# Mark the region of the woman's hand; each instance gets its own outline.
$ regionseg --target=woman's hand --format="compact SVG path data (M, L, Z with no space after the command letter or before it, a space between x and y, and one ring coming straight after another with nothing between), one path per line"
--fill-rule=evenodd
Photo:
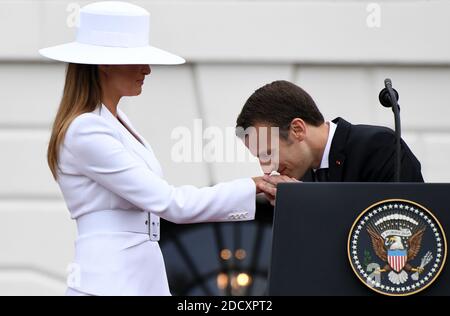
M256 193L263 193L272 205L276 204L275 203L276 195L276 191L277 191L276 187L278 183L291 182L301 182L297 180L297 179L282 175L274 175L270 176L265 174L263 177L256 177L252 179L255 181L256 187Z
M256 185L256 194L264 193L271 194L276 194L276 186L264 180L263 177L255 177L251 179L253 179Z
M267 183L269 183L274 186L275 186L279 183L292 182L302 182L298 180L285 175L265 175L261 178Z

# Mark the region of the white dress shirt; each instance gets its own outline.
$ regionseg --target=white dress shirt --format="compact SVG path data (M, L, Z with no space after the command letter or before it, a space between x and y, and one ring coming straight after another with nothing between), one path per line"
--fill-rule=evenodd
M337 125L331 121L327 122L329 125L329 130L328 137L324 152L322 158L321 163L318 169L329 168L329 155L332 142L334 135L336 131ZM314 169L315 172L317 169Z

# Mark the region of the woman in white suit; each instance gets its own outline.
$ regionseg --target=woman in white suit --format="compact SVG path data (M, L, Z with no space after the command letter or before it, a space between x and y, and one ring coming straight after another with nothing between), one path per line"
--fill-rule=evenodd
M48 164L61 190L72 218L77 221L78 235L75 244L74 274L66 295L170 295L163 258L158 244L159 236L159 217L177 223L252 220L255 213L255 194L263 191L275 195L275 189L258 177L237 180L203 188L189 186L173 187L163 179L161 167L149 144L135 129L125 114L118 107L120 97L140 95L145 76L151 73L150 64L179 64L185 62L182 58L148 45L149 15L147 11L132 4L120 2L98 2L83 7L80 12L80 24L75 42L43 49L39 52L46 57L68 63L64 91L54 123L48 149Z

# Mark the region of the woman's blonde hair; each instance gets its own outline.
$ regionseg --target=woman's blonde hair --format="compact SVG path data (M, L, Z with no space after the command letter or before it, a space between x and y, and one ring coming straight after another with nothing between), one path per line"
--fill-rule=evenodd
M48 164L55 180L57 180L57 174L59 154L59 149L63 141L68 128L73 120L79 115L84 113L93 111L101 102L101 98L102 94L97 65L78 64L68 63L66 72L65 84L62 97L53 125L47 153L47 158Z

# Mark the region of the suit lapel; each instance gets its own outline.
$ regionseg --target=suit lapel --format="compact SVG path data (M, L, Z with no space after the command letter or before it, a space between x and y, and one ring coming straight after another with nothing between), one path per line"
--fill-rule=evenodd
M351 128L351 124L341 118L337 118L332 121L337 124L336 132L333 138L330 150L329 159L329 182L343 182L343 172L345 164L346 156L345 149L347 142L348 136Z
M118 109L118 114L121 119L128 127L142 142L137 141L135 137L132 135L130 133L123 125L119 123L126 132L130 140L134 144L133 148L146 162L149 167L155 172L161 176L163 175L162 169L160 164L155 155L150 145L137 131L133 126L131 122L128 118L125 113Z
M134 155L143 160L148 167L153 171L160 176L162 176L162 169L159 163L154 155L149 143L148 144L145 140L133 127L131 123L125 114L118 108L117 111L119 117L127 126L142 142L141 144L119 121L102 103L102 106L98 109L99 115L107 120L113 127L116 130L120 133L124 146L129 150L133 152Z
M337 124L337 127L331 144L329 156L329 168L328 172L329 178L329 182L343 182L343 172L346 158L345 149L349 132L351 128L351 124L341 118L337 118L332 121ZM314 182L315 178L313 170L309 169L305 174L301 180L301 181L306 182Z

